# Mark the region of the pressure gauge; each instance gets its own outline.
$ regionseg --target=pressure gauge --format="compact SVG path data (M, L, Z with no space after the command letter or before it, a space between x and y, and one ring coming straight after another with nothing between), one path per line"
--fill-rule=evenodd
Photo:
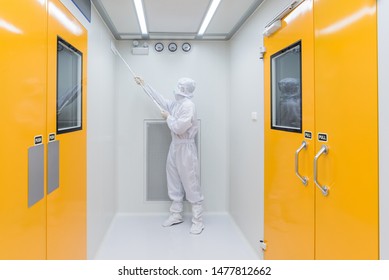
M177 50L177 44L175 43L170 43L168 46L169 51L174 52Z
M182 50L185 52L189 52L191 49L191 45L187 42L182 45Z
M164 47L164 45L160 42L159 42L155 44L155 49L158 53L159 52L163 51Z

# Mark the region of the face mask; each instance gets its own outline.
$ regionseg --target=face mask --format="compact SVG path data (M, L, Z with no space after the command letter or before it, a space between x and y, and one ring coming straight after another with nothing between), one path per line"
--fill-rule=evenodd
M175 89L175 92L177 92L177 94L185 94L185 87L179 84L178 84Z
M180 100L184 98L185 97L184 94L184 90L185 92L184 88L178 86L174 89L173 93L174 91L175 98L176 100Z
M176 93L177 92L174 92L175 100L178 101L179 101L185 98L185 97L181 95Z

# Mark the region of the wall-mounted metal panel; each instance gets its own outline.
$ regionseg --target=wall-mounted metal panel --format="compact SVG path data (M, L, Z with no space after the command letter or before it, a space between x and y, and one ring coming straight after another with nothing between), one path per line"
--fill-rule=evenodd
M159 121L149 121L145 123L146 129L146 201L170 201L167 192L166 165L166 161L171 141L171 136L170 131L165 122Z
M147 120L145 123L145 137L146 141L145 150L145 160L146 164L145 171L146 193L146 201L170 201L167 191L166 162L171 140L171 133L165 121L159 120ZM200 163L200 145L199 141L200 137L200 130L195 138L195 142L198 150L198 158Z
M82 13L89 22L91 22L91 1L89 0L72 0L72 1Z

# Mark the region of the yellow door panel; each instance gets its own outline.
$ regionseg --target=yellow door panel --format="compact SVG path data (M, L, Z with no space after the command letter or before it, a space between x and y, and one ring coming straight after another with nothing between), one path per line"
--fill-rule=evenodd
M49 13L48 48L48 133L56 134L55 140L59 143L59 164L60 168L59 179L59 186L47 196L48 234L48 259L86 259L86 91L87 31L58 0L50 0L48 5Z
M303 117L303 132L307 129L312 132L314 141L308 141L308 150L301 150L301 174L308 174L309 182L307 187L314 195L309 198L298 200L294 189L287 188L292 183L294 162L290 154L291 147L297 144L291 135L281 131L271 130L271 110L275 109L270 96L272 90L271 75L277 74L270 67L272 53L293 41L285 33L305 17L294 9L293 23L289 23L286 16L283 22L282 29L264 41L270 53L265 58L265 118L265 241L268 245L265 254L266 258L282 258L293 259L302 257L301 249L313 252L310 256L304 255L304 258L326 259L377 259L379 246L378 203L378 150L377 47L376 0L360 0L344 3L334 0L313 0L313 25L303 24L298 30L311 30L295 32L290 34L311 33L314 39L308 48L310 56L302 55ZM298 205L311 205L304 210L314 213L311 223L306 223L301 215L289 216L299 208L291 207L293 201ZM310 84L310 93L304 90L304 86ZM304 49L304 39L302 39L302 53L308 53ZM290 245L290 240L297 241L298 245ZM281 246L274 248L275 239ZM305 1L299 6L308 5L309 1ZM302 236L307 237L308 243L303 240ZM322 154L324 145L327 152ZM288 71L288 67L284 67L282 71ZM328 193L321 191L328 188ZM303 165L306 160L308 168ZM306 103L308 98L312 103Z
M315 100L316 116L315 120L317 132L328 133L328 142L317 142L316 151L325 143L329 149L328 154L320 158L318 164L318 180L329 187L329 195L325 198L320 192L316 192L316 259L378 259L378 146L377 51L376 0L339 1L333 0L315 0L315 64Z
M266 54L264 58L265 72L265 198L264 212L265 226L264 237L267 247L265 254L265 259L314 259L314 186L311 178L312 170L311 160L314 154L314 146L312 141L304 137L304 131L314 132L314 94L313 33L312 1L305 1L296 8L286 17L282 21L282 28L268 38L264 38L266 49ZM299 84L301 91L301 106L302 110L301 127L296 130L287 128L289 125L287 115L294 108L293 97L284 96L274 97L272 93L281 92L282 83L293 76L288 73L289 60L294 61L293 52L299 52L301 57L300 66L298 66L301 77ZM309 178L306 187L295 173L295 160L296 152L304 140L308 145L298 153L299 173ZM277 74L281 80L277 84L274 80ZM286 65L282 64L278 57L284 60ZM282 116L286 116L284 122ZM279 122L275 118L280 118Z
M0 62L0 120L1 124L0 169L0 259L46 259L46 222L45 175L43 167L45 163L45 150L43 144L35 145L35 137L41 135L45 142L46 126L46 76L47 59L46 55L47 27L46 1L0 0L0 39L1 43ZM38 150L39 160L31 159L35 157L31 151ZM37 190L39 195L31 204L30 199ZM39 190L30 189L32 185L37 185ZM38 165L42 165L37 172L34 168ZM39 182L35 184L31 183L38 178Z
M0 149L1 153L0 184L0 259L86 259L86 109L86 79L87 35L86 31L63 6L59 1L1 1L0 2L0 36L2 43L0 84L1 88L0 107L2 133ZM74 83L74 77L66 72L69 67L73 67L80 74L77 82L80 95L76 95L77 103L71 94L63 94L58 98L62 113L57 115L57 86L60 92L67 83ZM57 46L59 37L70 44L60 45L66 50L59 60L62 64L62 82L57 83ZM77 116L75 120L68 118L74 110ZM72 58L71 54L75 49L79 49ZM53 183L56 188L51 190ZM54 183L59 179L59 184Z

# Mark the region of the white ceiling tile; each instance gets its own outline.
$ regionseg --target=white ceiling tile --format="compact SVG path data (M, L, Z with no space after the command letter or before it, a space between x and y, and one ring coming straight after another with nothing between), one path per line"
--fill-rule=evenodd
M169 32L174 33L197 33L206 12L210 4L210 0L143 0L144 6L146 13L146 19L149 32L154 33L162 32L163 33Z
M161 33L157 34L150 34L149 38L151 39L160 40L170 40L168 39L177 40L191 40L195 39L196 36L194 35L179 35L168 33L170 34L164 34Z
M118 33L140 33L140 28L138 22L134 4L132 0L100 0L103 6L115 27Z
M206 31L206 34L228 34L241 19L256 0L222 0L211 22Z

